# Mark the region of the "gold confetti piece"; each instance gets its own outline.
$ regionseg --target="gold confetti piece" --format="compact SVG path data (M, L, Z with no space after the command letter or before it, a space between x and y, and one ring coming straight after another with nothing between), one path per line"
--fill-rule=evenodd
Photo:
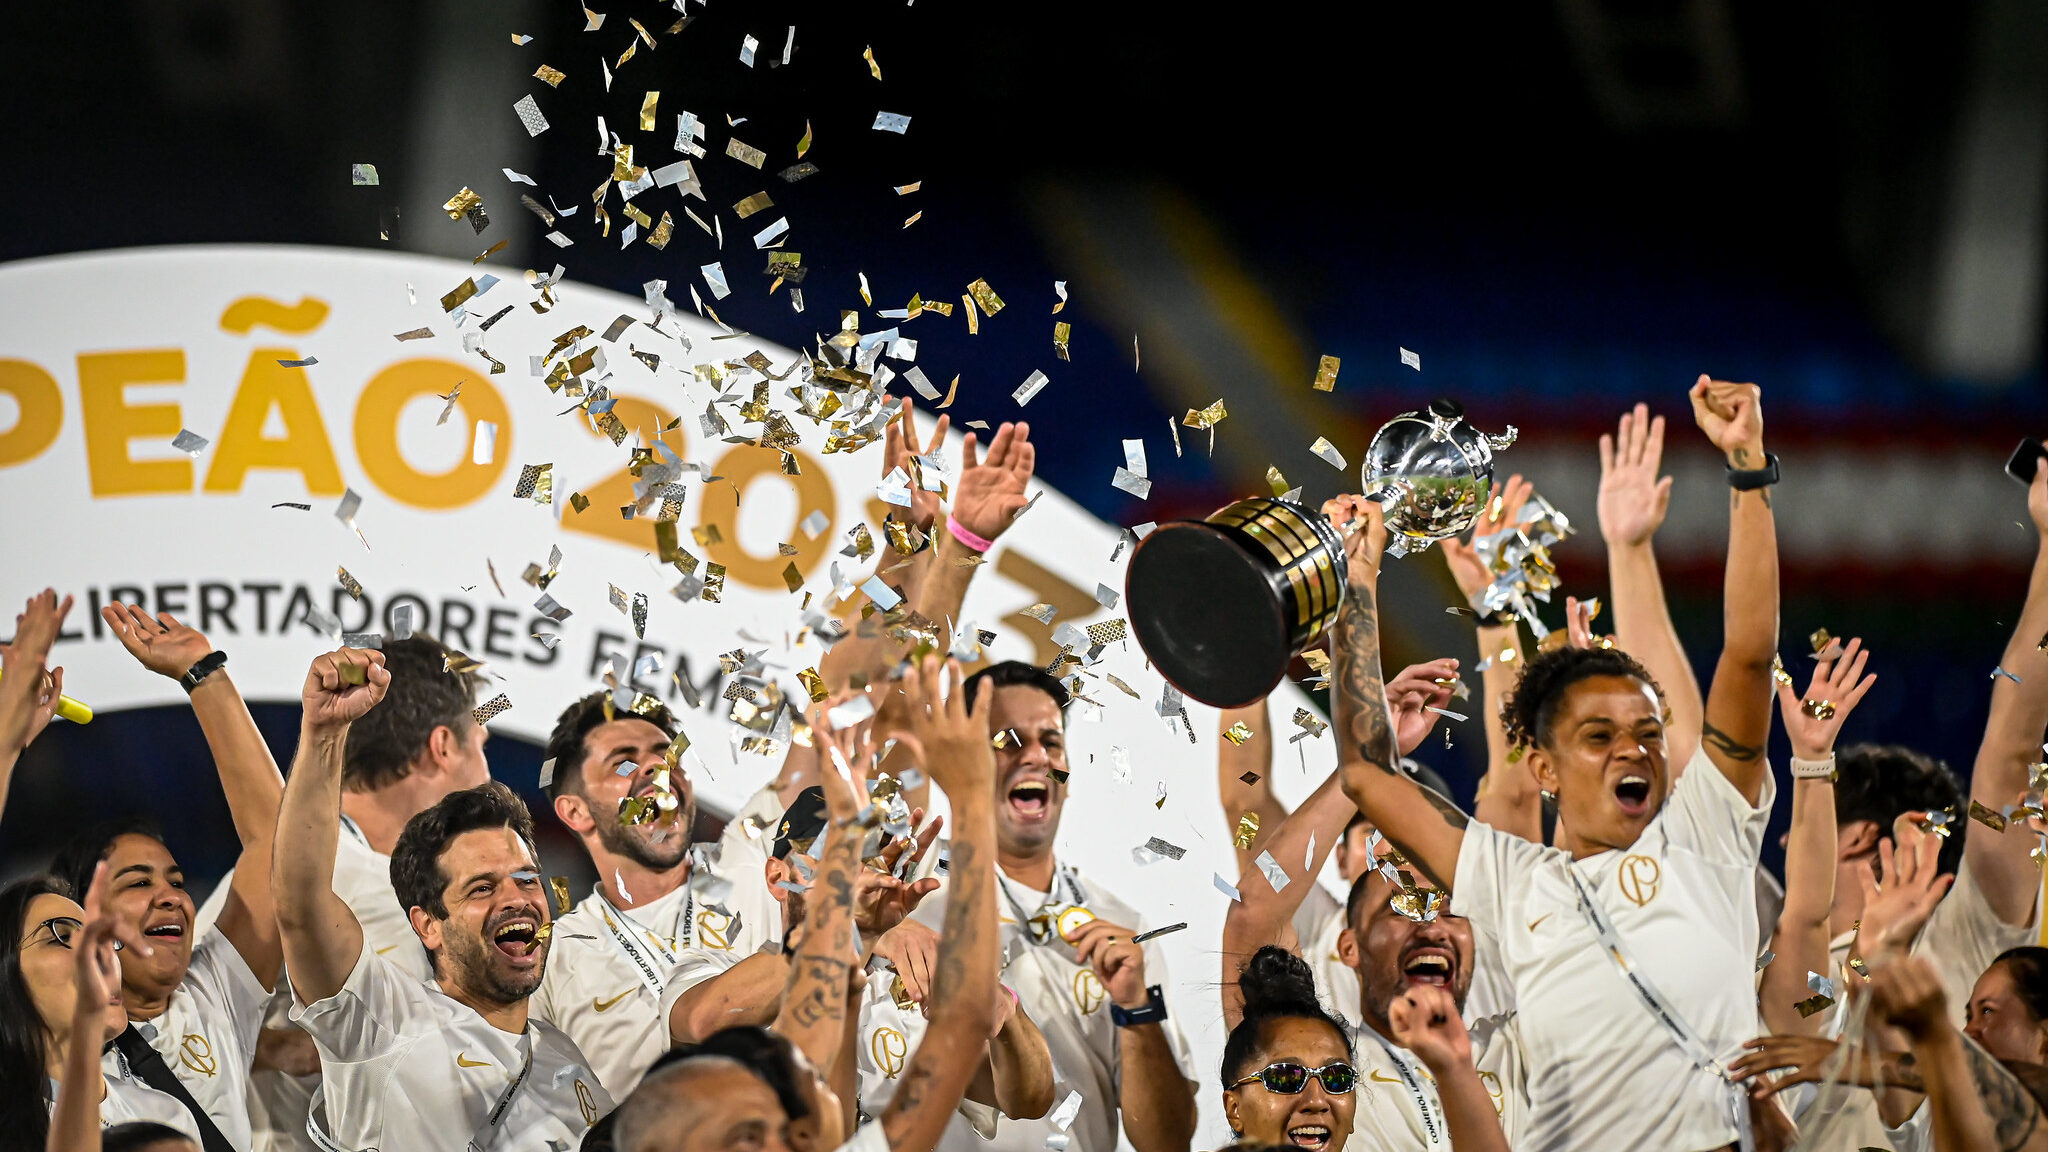
M501 693L485 703L473 709L472 713L478 725L484 724L513 707L507 695Z
M650 90L645 93L639 116L639 130L645 132L654 131L656 127L657 105L660 93L656 90Z
M1269 465L1265 477L1275 497L1283 496L1290 490L1290 486L1275 465Z
M477 294L477 286L473 278L464 281L441 298L441 305L445 312L450 312Z
M706 562L705 566L704 585L701 594L706 601L717 603L722 602L722 596L726 575L726 565Z
M1325 437L1318 437L1316 441L1310 446L1311 452L1335 468L1343 471L1346 467L1346 462L1342 454Z
M773 206L772 198L765 190L747 197L735 203L733 207L734 215L743 220L756 213Z
M813 135L811 123L807 118L805 132L797 144L796 153L797 158L801 159L809 149L813 141Z
M873 48L869 46L864 49L863 58L867 63L874 79L880 82L883 78L881 71L875 58Z
M1070 361L1069 348L1070 326L1069 322L1056 322L1054 326L1053 340L1056 356L1063 361Z
M895 187L895 192L900 196L918 191L921 187L921 181L919 181Z
M466 186L442 205L451 220L460 220L474 208L480 206L482 198Z
M691 533L701 547L710 547L723 542L722 534L717 524L707 524L693 528Z
M2008 822L2005 816L1972 799L1968 813L1969 817L1978 821L1995 831L2004 832Z
M1786 687L1791 687L1795 684L1793 678L1785 669L1781 659L1774 654L1772 678L1778 683Z
M1223 732L1222 736L1234 745L1241 746L1256 733L1243 721L1239 721Z
M406 341L430 338L434 335L431 329L423 327L394 335L396 340Z
M560 83L565 77L565 73L548 65L542 64L533 75L552 87L558 87Z
M804 581L802 574L795 563L791 562L783 571L782 575L788 590L793 593L801 589Z
M1824 995L1816 994L1795 1003L1794 1007L1803 1018L1808 1018L1829 1007L1834 1003L1833 999Z
M640 208L629 203L623 206L622 211L637 224L644 228L652 228L653 220Z
M1303 737L1319 738L1330 726L1305 708L1296 708L1292 718L1294 724L1303 729Z
M1301 657L1309 666L1312 672L1317 675L1327 675L1331 669L1331 659L1325 651L1318 649L1311 649L1301 653Z
M1260 828L1260 815L1254 811L1246 811L1240 815L1236 825L1233 841L1237 849L1247 851L1252 847Z
M636 19L629 17L629 23L633 25L640 38L650 50L654 50L657 46L652 36L642 24Z
M674 226L671 214L665 210L646 241L648 245L658 250L665 249L672 236Z
M549 881L550 887L557 903L557 915L565 915L570 911L572 903L568 878L561 876L552 876Z
M804 668L796 674L813 702L823 702L829 694L829 688L822 676L814 668Z
M1313 384L1314 391L1333 392L1340 366L1340 359L1334 356L1324 355L1320 360Z
M1189 409L1181 424L1185 426L1200 429L1212 428L1227 416L1223 400L1220 399L1202 410Z
M1820 628L1810 634L1809 640L1813 654L1818 655L1826 651L1834 639L1827 628Z
M523 955L530 955L540 948L547 944L552 934L554 926L551 922L539 926L532 941L526 945L523 951Z
M1092 644L1105 645L1123 641L1128 635L1126 622L1122 617L1089 625L1085 631Z
M906 219L901 228L906 229L919 220L922 216L922 210L919 210ZM1061 358L1065 358L1063 352Z
M345 567L337 567L337 578L341 586L347 591L351 598L360 601L363 597L363 588L359 581L349 573Z
M362 686L368 683L366 666L357 664L352 661L343 660L338 662L337 669L340 679L344 684L354 686Z
M478 264L508 246L510 240L502 240L472 259L473 265ZM510 311L509 305L504 311ZM498 314L503 315L503 310Z
M628 46L620 56L612 67L616 69L622 69L625 63L629 62L635 55L639 46L638 41L629 42Z
M986 315L992 317L1002 310L1004 303L984 279L977 279L968 286L967 293L974 304L979 306Z
M1944 809L1940 811L1929 812L1915 822L1922 832L1936 835L1945 839L1951 835L1955 821L1953 810Z
M766 157L765 152L747 145L736 138L729 139L725 154L757 169L763 168Z
M1435 919L1442 905L1443 895L1440 891L1419 889L1410 884L1391 898L1389 906L1394 911L1405 918L1418 922L1427 922Z
M523 46L531 42L534 38L529 35L517 34L510 34L512 42L517 46Z

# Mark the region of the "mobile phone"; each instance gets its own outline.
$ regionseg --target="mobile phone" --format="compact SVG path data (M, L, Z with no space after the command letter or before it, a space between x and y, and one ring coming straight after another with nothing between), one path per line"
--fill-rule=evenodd
M2005 467L2005 472L2024 485L2031 485L2036 473L2037 461L2048 458L2048 449L2039 438L2029 437L2022 441Z

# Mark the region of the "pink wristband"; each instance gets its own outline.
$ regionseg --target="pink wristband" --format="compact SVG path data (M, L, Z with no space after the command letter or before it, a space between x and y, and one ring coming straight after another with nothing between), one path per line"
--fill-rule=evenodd
M963 527L958 521L949 515L947 526L949 531L958 541L977 552L986 553L994 546L992 541L982 538Z

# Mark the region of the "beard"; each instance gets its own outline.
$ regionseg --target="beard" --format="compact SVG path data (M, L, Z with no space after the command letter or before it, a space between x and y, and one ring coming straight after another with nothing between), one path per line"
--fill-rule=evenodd
M678 866L688 854L696 807L693 795L679 810L679 817L674 823L658 822L628 827L615 819L600 819L595 830L599 843L607 850L652 870L663 871ZM651 830L659 830L664 833L660 843L653 843L647 834Z
M462 931L450 931L452 924L444 922L443 955L451 980L467 992L496 1004L511 1004L530 997L540 985L545 969L545 960L530 970L501 971L493 961L494 946L488 942L489 926L484 935L475 935ZM537 909L533 914L536 922L545 923Z

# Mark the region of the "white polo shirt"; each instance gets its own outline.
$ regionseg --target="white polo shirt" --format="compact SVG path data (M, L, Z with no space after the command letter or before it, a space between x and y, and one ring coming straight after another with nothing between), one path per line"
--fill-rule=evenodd
M1009 962L1002 976L1046 1038L1055 1076L1054 1109L1073 1090L1083 1095L1080 1111L1067 1130L1072 1150L1116 1149L1120 1137L1118 1031L1111 1018L1109 996L1091 969L1070 961L1071 947L1031 944L1014 912L1021 907L1028 918L1047 902L1049 895L1001 876L1000 908L1001 929ZM992 1141L980 1138L964 1117L955 1116L938 1145L939 1152L1044 1152L1047 1138L1059 1131L1045 1120L1002 1120ZM1062 902L1078 903L1102 918L1142 932L1151 925L1137 911L1072 866L1061 864L1055 879ZM1215 1011L1213 998L1208 1005L1168 1002L1169 1019L1161 1025L1182 1075L1192 1080L1192 1056L1181 1029L1182 1017ZM1162 951L1155 942L1145 945L1145 983L1173 987ZM936 930L943 931L945 887L925 897L913 916Z
M125 1068L102 1072L106 1091L100 1102L100 1122L103 1129L122 1123L137 1122L153 1122L176 1129L198 1145L201 1140L194 1118L184 1104L171 1095L153 1088L127 1074ZM50 1115L54 1118L56 1093L59 1089L54 1080L46 1085L46 1102Z
M339 837L332 890L346 902L362 927L365 947L417 981L432 980L431 964L396 896L390 880L390 857L375 851L354 827L345 822ZM299 1077L261 1068L250 1073L247 1101L253 1141L242 1146L258 1152L318 1152L305 1130L305 1118L321 1082L318 1075ZM295 1028L290 1016L294 1004L287 980L281 974L276 990L267 998L262 1028ZM222 879L195 920L195 937L205 937L212 929L234 873L232 869Z
M869 973L857 1026L856 1047L860 1111L871 1117L879 1117L887 1106L924 1035L928 1023L919 1006L898 1007L892 990L897 974L885 967ZM1001 1113L993 1106L978 1103L963 1097L954 1110L984 1141L996 1134Z
M355 1149L456 1149L487 1128L487 1120L530 1057L530 1067L487 1145L491 1152L560 1152L560 1145L578 1146L585 1131L614 1104L571 1039L544 1021L530 1020L523 1035L502 1031L434 985L414 980L366 949L337 994L296 1008L292 1018L312 1035L320 1052L328 1135L344 1147Z
M1362 1021L1357 971L1344 964L1338 953L1338 939L1347 927L1344 904L1329 893L1319 881L1312 886L1294 920L1301 955L1310 965L1323 1003L1338 1017L1355 1025Z
M1343 1152L1436 1152L1451 1149L1446 1116L1435 1077L1416 1055L1361 1023L1354 1032L1354 1066L1358 1071L1353 1131ZM1477 1019L1468 1025L1475 1067L1490 1096L1509 1144L1513 1146L1526 1105L1523 1065L1512 1016Z
M1664 806L1633 846L1573 862L1567 854L1473 822L1465 829L1452 898L1472 926L1479 955L1495 958L1505 979L1499 993L1517 1013L1530 1101L1517 1149L1531 1152L1591 1148L1717 1149L1737 1138L1724 1082L1695 1065L1621 974L1578 905L1573 870L1606 910L1639 971L1666 997L1725 1065L1761 1030L1753 980L1758 934L1753 875L1776 786L1767 773L1758 805L1749 805L1702 751L1681 776Z
M699 951L742 959L779 934L780 909L766 894L765 880L757 873L750 882L735 876L722 910L699 903L687 882L659 898L630 908L610 907L595 890L556 923L543 981L532 1002L533 1013L565 1032L591 1059L592 1066L614 1099L622 1099L636 1085L648 1066L670 1046L666 1015L660 1010L667 974L685 953Z
M134 1024L228 1141L237 1148L250 1148L252 1141L247 1095L256 1043L270 991L263 988L233 945L216 930L196 936L188 971L172 995L163 1014ZM121 1076L120 1058L111 1050L103 1055L102 1066L112 1080Z

